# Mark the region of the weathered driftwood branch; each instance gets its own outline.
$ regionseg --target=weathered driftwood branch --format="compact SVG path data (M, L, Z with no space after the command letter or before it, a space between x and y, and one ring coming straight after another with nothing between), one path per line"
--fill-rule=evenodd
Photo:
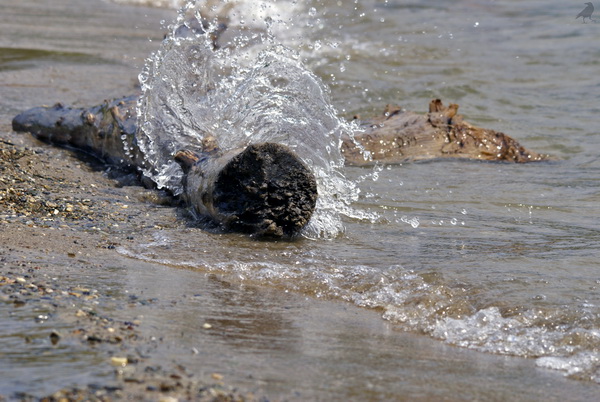
M68 145L93 154L101 158L110 164L133 168L144 167L145 161L139 149L135 136L137 128L136 115L136 108L137 97L132 96L124 98L105 102L101 105L86 109L66 107L59 103L50 107L38 107L25 111L14 118L12 122L13 130L20 132L29 132L41 140L58 145ZM125 149L131 150L126 153Z
M184 199L202 215L210 217L228 229L275 237L295 235L307 224L315 208L317 191L314 175L290 149L282 145L269 143L252 145L243 150L224 152L217 148L214 139L207 137L199 148L179 151L174 157L184 171ZM527 162L546 160L547 156L526 150L513 139L505 134L472 126L456 114L458 106L453 104L446 108L438 99L430 103L429 114L421 115L388 106L382 116L361 123L362 131L343 139L342 150L348 164L363 166L377 163L401 163L406 161L440 158L462 158L494 161ZM136 97L129 97L86 109L69 108L59 105L31 109L13 118L13 130L30 132L38 138L52 143L72 146L95 154L110 163L133 169L151 169L137 144Z
M452 104L448 107L444 107L440 99L430 101L428 114L424 115L402 110L401 108L388 105L383 115L361 123L361 127L364 131L355 135L354 140L345 137L342 148L347 164L362 166L371 165L377 162L390 164L439 158L459 158L492 161L503 161L520 163L547 160L548 156L527 150L514 139L503 133L477 127L468 123L457 113L458 105Z

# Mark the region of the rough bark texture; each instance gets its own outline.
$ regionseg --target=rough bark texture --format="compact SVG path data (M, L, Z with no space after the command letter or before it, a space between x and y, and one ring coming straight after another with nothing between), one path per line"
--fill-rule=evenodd
M317 194L317 185L314 176L299 158L288 148L282 145L273 143L252 144L242 151L236 150L222 154L217 148L199 156L189 151L183 151L176 154L175 159L184 169L185 198L201 215L209 216L228 229L268 237L291 237L298 233L308 222L316 206Z
M199 149L182 150L174 157L184 170L185 200L200 214L210 217L228 229L272 237L294 236L307 224L315 208L317 191L314 175L291 150L282 145L270 143L252 145L245 149L225 153L218 149L215 139L207 136ZM363 166L378 162L391 164L414 160L442 158L458 158L522 163L545 160L549 157L526 150L515 140L505 134L472 126L456 114L459 105L443 106L440 100L430 102L429 114L421 115L388 106L383 115L362 123L362 131L343 139L342 148L347 164ZM95 154L109 163L132 169L148 169L144 157L137 144L136 97L127 97L87 109L68 108L61 105L34 108L14 117L13 130L30 132L38 138L52 143L72 146Z
M371 165L377 162L390 164L439 158L459 158L492 161L501 161L521 163L547 160L548 156L527 150L514 139L503 133L477 127L468 123L457 113L458 105L452 104L448 107L444 107L440 99L430 101L429 114L421 115L388 105L382 116L361 123L361 128L365 131L355 134L354 139L344 138L342 149L347 164L360 166Z
M86 109L66 107L59 103L50 107L45 106L33 108L22 113L15 117L12 122L13 130L20 132L29 132L41 140L55 144L72 146L83 151L90 152L111 164L127 168L133 168L144 167L144 158L138 147L136 137L137 126L136 111L137 97L133 96L105 102L101 105ZM131 151L125 153L126 148Z

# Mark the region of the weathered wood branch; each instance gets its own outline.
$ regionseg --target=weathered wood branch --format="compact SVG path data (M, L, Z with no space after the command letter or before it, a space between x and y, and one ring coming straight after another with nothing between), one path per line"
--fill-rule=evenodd
M139 148L136 137L137 125L136 111L137 97L132 96L124 98L105 102L100 105L86 109L66 107L59 103L50 107L44 106L30 109L16 116L12 122L13 130L19 132L29 132L39 139L54 144L71 146L84 151L92 153L110 164L132 169L145 168L146 163L142 153Z
M389 164L440 158L456 158L492 161L501 161L521 163L547 160L549 156L527 150L511 137L503 133L474 126L463 120L462 116L457 114L458 105L452 104L445 108L440 99L430 101L429 113L423 115L403 110L398 107L388 105L381 116L360 123L362 132L356 134L353 139L349 137L344 138L342 149L347 164L362 166L371 165L377 162Z

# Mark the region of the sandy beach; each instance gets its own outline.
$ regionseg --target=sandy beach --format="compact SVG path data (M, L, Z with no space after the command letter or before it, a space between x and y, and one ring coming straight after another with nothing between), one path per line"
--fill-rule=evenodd
M36 400L41 397L50 400L72 399L98 400L130 399L137 400L171 397L193 400L256 400L253 395L236 392L223 381L223 376L216 372L202 378L179 364L153 365L146 362L148 356L156 350L161 337L139 331L144 315L137 307L150 306L159 300L124 290L125 294L106 283L107 276L104 272L112 267L142 269L144 265L119 256L113 249L134 236L135 231L118 229L132 221L140 225L158 225L156 218L164 224L174 223L178 218L176 208L161 208L156 198L157 193L138 187L127 187L91 167L69 151L51 148L4 132L0 154L0 204L2 212L0 216L1 271L0 278L0 298L3 313L21 330L11 334L5 347L5 357L17 359L21 356L37 356L45 362L32 371L40 376L35 384L15 373L13 393L2 395L8 399ZM91 380L88 385L64 389L54 380L43 384L44 371L53 371L53 360L79 367L83 376ZM33 392L19 392L20 385ZM74 381L72 377L62 379L67 384ZM22 321L33 323L32 328Z
M115 248L136 234L130 223L142 226L174 225L179 220L177 208L169 207L172 201L168 196L139 187L135 175L128 176L120 172L111 173L93 157L51 147L28 136L11 133L11 116L18 110L59 101L87 104L109 97L136 92L136 76L149 52L155 47L150 39L161 40L160 19L172 14L165 10L115 6L108 3L61 1L44 7L32 2L21 2L3 15L4 48L0 52L0 84L2 88L2 119L0 127L0 299L4 324L3 366L11 371L3 370L0 399L45 400L112 400L125 398L135 400L174 398L209 400L254 400L252 394L235 392L217 372L200 376L177 364L149 365L144 357L156 350L157 337L139 330L142 314L136 307L153 304L142 296L117 289L104 273L109 267L144 266L116 254ZM131 42L134 37L141 45L139 51L120 52L121 41ZM85 53L90 42L108 36L108 46L99 46L97 52ZM61 21L80 18L84 26L64 26ZM72 38L70 49L64 47L65 34ZM142 9L146 17L133 18ZM66 370L57 375L58 366ZM141 26L129 26L130 20ZM31 358L40 362L30 364Z

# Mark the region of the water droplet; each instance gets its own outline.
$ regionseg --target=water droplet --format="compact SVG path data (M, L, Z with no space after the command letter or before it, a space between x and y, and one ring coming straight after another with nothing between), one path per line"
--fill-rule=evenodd
M407 218L407 216L402 216L400 220L402 222L410 224L413 228L415 228L419 227L420 223L418 218L416 217L414 217L410 219Z
M312 7L310 8L308 13L310 17L315 17L317 13L317 11L315 7Z

